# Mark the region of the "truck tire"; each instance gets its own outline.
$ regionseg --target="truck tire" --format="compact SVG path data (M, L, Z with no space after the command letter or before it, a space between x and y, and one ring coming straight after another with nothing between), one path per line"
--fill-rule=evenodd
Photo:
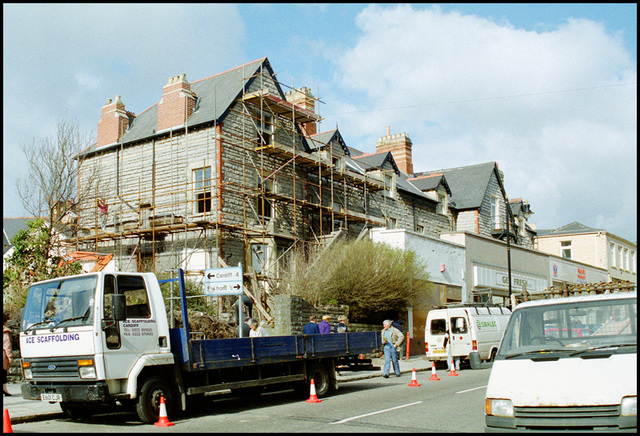
M151 377L143 382L142 386L139 393L136 405L136 411L140 420L145 423L154 423L158 421L160 409L160 397L163 396L165 400L165 406L168 415L172 411L173 397L166 381L159 377Z
M309 385L312 378L315 386L316 394L319 398L327 396L329 394L333 387L328 369L323 363L318 363L311 366L308 373L309 381Z
M92 407L89 407L84 404L76 403L65 402L61 402L60 406L64 415L74 420L82 420L90 418L98 411Z

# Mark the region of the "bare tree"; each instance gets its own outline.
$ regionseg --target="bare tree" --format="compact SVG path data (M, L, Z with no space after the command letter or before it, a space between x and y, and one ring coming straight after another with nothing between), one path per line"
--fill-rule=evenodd
M82 132L75 122L62 120L58 122L56 135L40 139L35 139L30 147L25 144L21 147L27 159L27 171L25 176L17 180L16 185L19 196L26 210L35 217L42 217L51 230L52 238L51 245L62 235L70 235L75 232L76 212L79 198L91 189L95 181L95 177L89 177L90 183L85 183L82 188L84 192L78 192L78 172L82 162L81 152L93 144L92 135L88 132Z

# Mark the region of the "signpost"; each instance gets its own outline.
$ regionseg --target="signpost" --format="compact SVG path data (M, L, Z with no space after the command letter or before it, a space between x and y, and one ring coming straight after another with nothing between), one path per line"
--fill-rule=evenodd
M243 295L243 277L242 266L233 267L206 269L204 276L204 287L205 295L210 296L233 295Z

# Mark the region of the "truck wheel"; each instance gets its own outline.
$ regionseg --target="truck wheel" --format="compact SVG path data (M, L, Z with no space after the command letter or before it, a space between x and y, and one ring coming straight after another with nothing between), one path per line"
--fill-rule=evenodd
M160 410L160 397L163 396L165 400L165 406L168 415L172 409L173 401L171 392L166 382L161 377L153 377L144 381L138 397L136 405L136 411L140 420L145 423L154 423L158 421Z
M64 415L74 420L79 420L88 419L96 413L95 409L82 404L66 402L61 402L60 406Z
M327 396L331 390L332 386L329 373L325 365L320 363L312 366L309 371L308 375L309 377L309 385L311 378L313 378L316 392L316 394L319 398Z

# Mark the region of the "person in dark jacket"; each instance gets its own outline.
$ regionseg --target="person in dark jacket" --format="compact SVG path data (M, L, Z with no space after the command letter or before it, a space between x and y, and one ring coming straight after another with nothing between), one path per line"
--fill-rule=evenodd
M303 334L307 335L314 334L320 334L319 326L317 324L317 317L313 314L310 318L310 322L303 327Z

